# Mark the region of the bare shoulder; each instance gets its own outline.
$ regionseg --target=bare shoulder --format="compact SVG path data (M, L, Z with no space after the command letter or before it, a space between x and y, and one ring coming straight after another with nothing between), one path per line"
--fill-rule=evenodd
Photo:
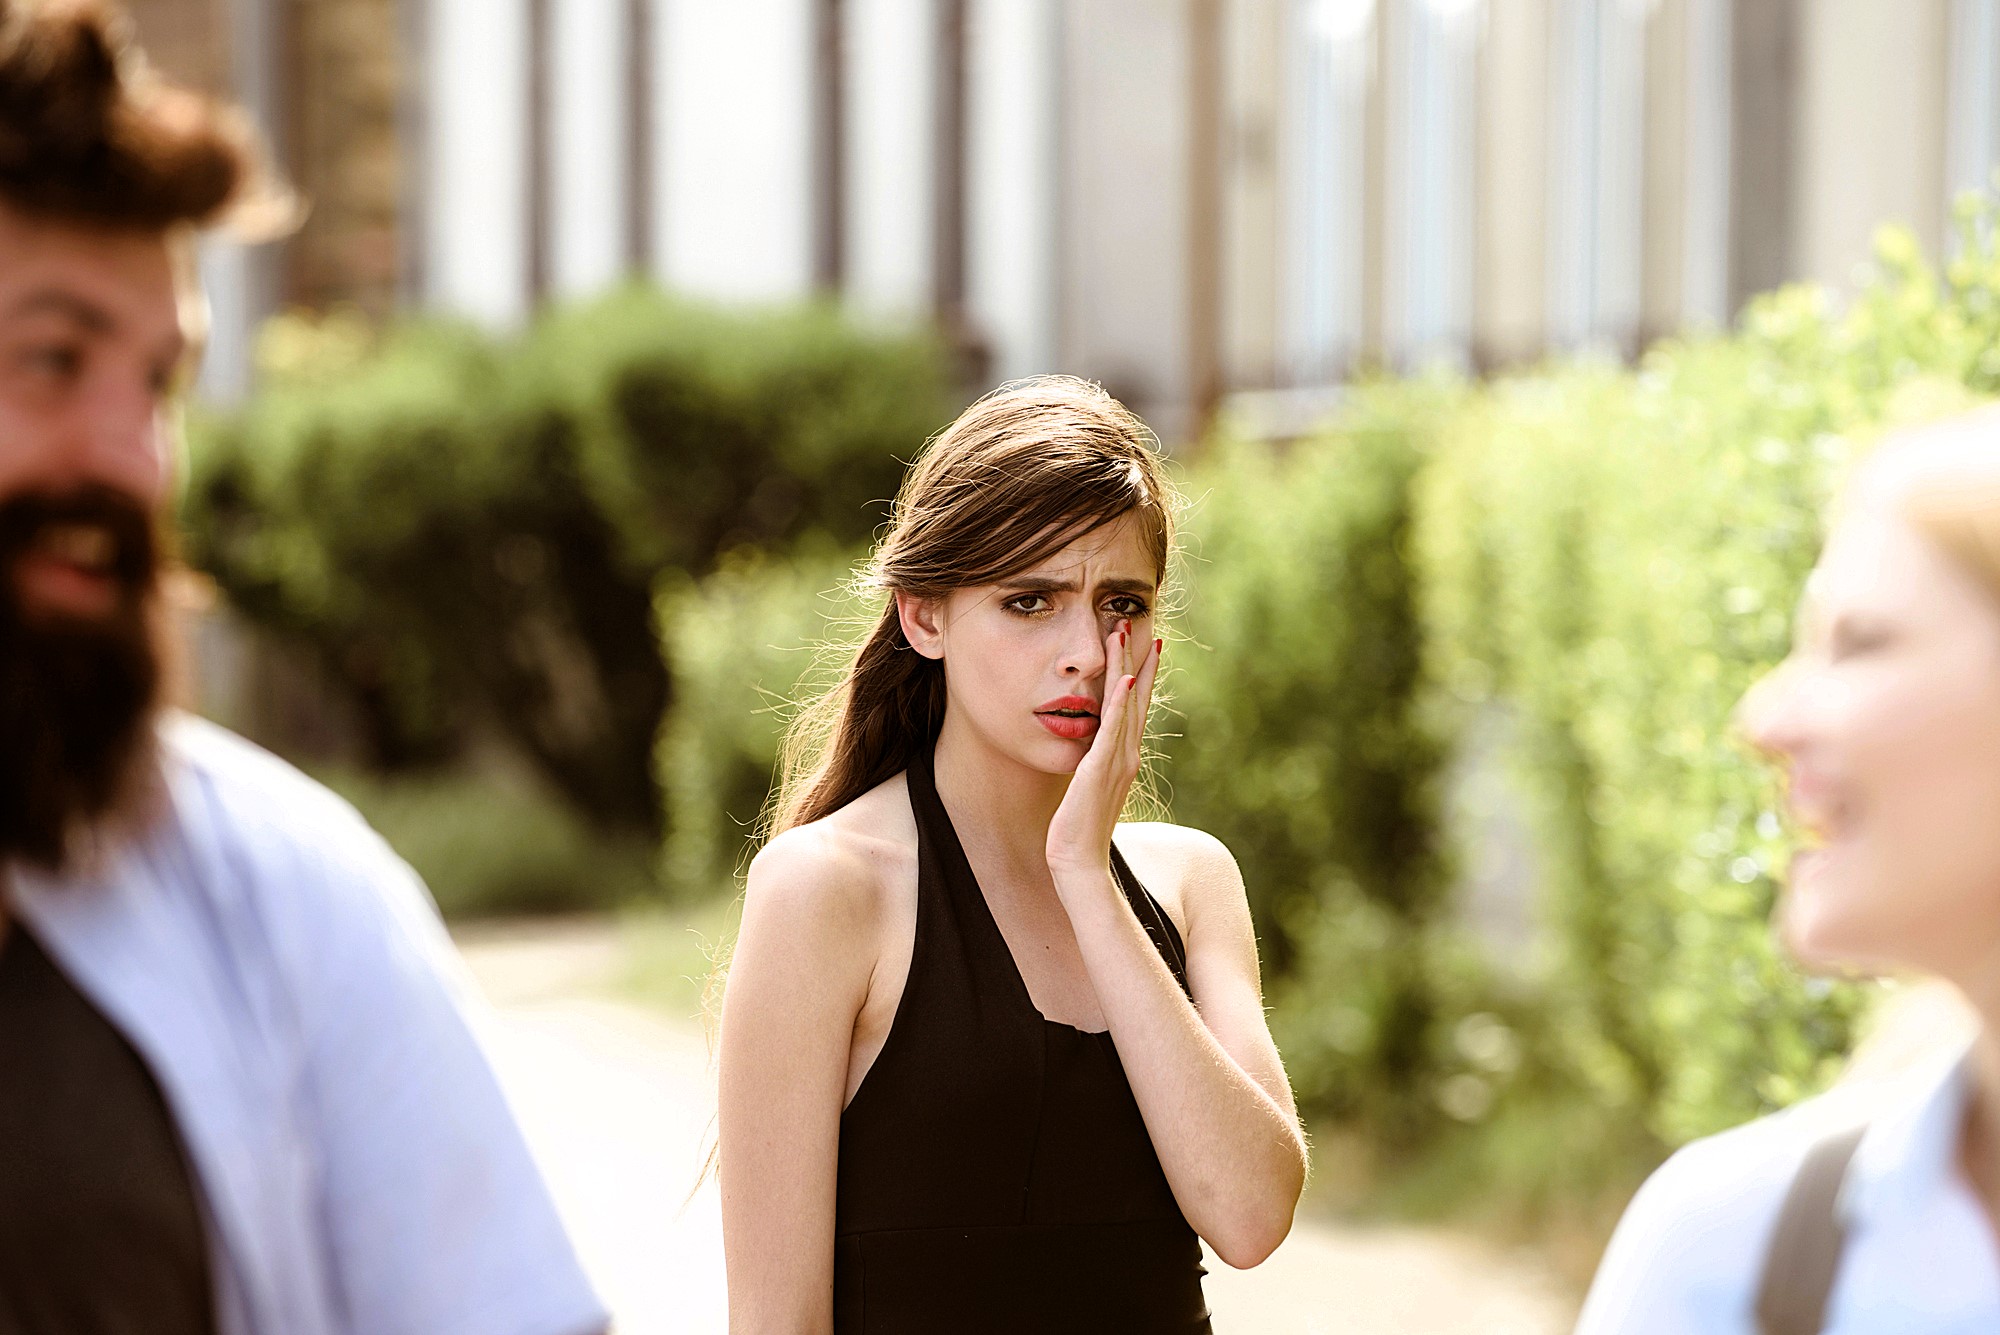
M1241 885L1241 876L1235 858L1223 841L1201 829L1164 822L1125 822L1117 827L1117 845L1138 873L1141 861L1170 874L1177 883L1186 884L1190 879L1206 883L1220 882L1233 888Z
M915 858L914 822L905 837L888 790L901 784L898 777L824 818L779 833L753 859L746 881L746 923L750 916L869 937L893 906L894 894Z
M1116 843L1137 876L1184 926L1190 918L1245 904L1243 879L1233 854L1220 839L1200 829L1164 822L1129 822L1118 825Z

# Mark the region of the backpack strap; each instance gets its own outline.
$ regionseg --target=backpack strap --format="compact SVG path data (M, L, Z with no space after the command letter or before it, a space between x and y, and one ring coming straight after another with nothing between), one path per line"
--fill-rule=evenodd
M1845 1226L1838 1209L1840 1190L1866 1127L1863 1123L1842 1127L1822 1137L1809 1151L1788 1192L1767 1254L1755 1308L1760 1335L1821 1335L1826 1309L1846 1241Z

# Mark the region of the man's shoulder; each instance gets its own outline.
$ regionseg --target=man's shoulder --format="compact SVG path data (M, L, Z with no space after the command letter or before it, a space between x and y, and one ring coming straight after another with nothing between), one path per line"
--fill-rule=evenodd
M261 918L319 919L327 915L377 915L386 907L394 917L436 917L427 892L350 803L277 756L208 720L177 714L162 722L161 737L176 834L203 869L214 893Z
M310 1147L322 1179L300 1201L343 1281L355 1330L495 1330L576 1330L600 1330L605 1320L477 1037L481 1008L420 882L346 802L277 757L210 723L176 716L162 732L177 831L156 844L147 891L171 886L208 899L204 933L231 957L231 985L253 989L243 1024L269 1025L282 1047L245 1046L259 1064L274 1050L286 1059L269 1065L295 1094L246 1108L243 1120L291 1115L289 1134Z
M170 785L177 799L185 797L191 785L209 805L255 828L292 833L300 838L341 837L366 824L350 804L288 762L243 737L199 716L174 712L161 722L160 737Z

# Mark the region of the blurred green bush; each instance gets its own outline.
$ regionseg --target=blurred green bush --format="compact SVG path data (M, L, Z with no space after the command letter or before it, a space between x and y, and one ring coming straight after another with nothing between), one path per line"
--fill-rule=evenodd
M1817 290L1789 289L1755 303L1734 335L1664 344L1629 374L1579 366L1490 387L1446 427L1416 488L1416 568L1426 610L1428 671L1443 728L1497 705L1520 723L1512 771L1536 818L1543 911L1559 950L1538 997L1553 1062L1611 1117L1638 1121L1668 1145L1721 1129L1811 1094L1835 1075L1864 1004L1857 990L1804 979L1778 951L1768 921L1788 850L1775 774L1750 754L1733 727L1738 701L1788 652L1793 611L1823 538L1822 519L1848 463L1888 427L1965 407L1998 383L2000 269L1968 218L1964 255L1940 278L1905 233L1882 235L1875 281L1843 312Z
M781 549L795 542L857 543L881 523L906 461L948 416L953 392L946 357L933 337L863 332L825 305L729 315L633 288L545 317L518 339L496 339L448 322L418 321L376 335L349 319L280 322L266 339L266 387L240 412L195 422L183 516L188 555L254 623L302 647L361 709L365 763L392 770L451 757L475 729L499 734L593 824L658 833L662 808L652 769L655 737L674 688L656 638L654 584L670 573L699 578L738 547Z
M568 803L529 784L495 775L460 772L392 776L342 769L315 771L315 777L346 798L422 877L445 915L453 919L602 909L656 900L653 843L636 834L608 834L585 821Z
M837 681L845 663L844 648L858 639L864 604L852 596L851 579L866 552L805 543L784 556L740 551L703 581L676 576L663 582L658 595L666 656L678 695L660 737L657 768L668 815L660 876L675 898L689 902L735 894L772 788L783 734L797 702Z
M1159 722L1162 777L1173 818L1217 834L1243 862L1272 983L1280 1041L1299 1079L1301 1096L1329 1115L1366 1118L1399 1135L1414 1134L1433 1104L1419 1095L1435 1067L1436 920L1447 882L1436 807L1441 748L1421 710L1422 633L1409 558L1412 484L1433 437L1467 392L1460 385L1422 382L1361 388L1337 425L1289 450L1224 436L1188 475L1187 596L1166 685L1173 713Z
M1821 517L1845 463L1886 426L1963 406L2000 385L2000 263L1969 224L1963 257L1938 275L1902 233L1883 235L1876 281L1844 311L1807 288L1760 300L1733 334L1662 344L1632 370L1578 364L1476 387L1433 382L1362 385L1326 427L1301 441L1253 444L1223 433L1191 467L1189 593L1162 746L1175 817L1224 837L1243 863L1266 957L1274 1025L1304 1103L1395 1151L1497 1126L1518 1145L1526 1119L1595 1127L1645 1154L1777 1108L1825 1085L1848 1047L1864 1001L1857 989L1804 980L1776 950L1767 922L1787 849L1774 776L1735 739L1731 717L1745 690L1787 653L1792 611L1822 538ZM1498 960L1472 936L1450 893L1481 854L1447 797L1475 736L1506 738L1495 764L1528 813L1536 858L1532 908L1549 948L1538 961ZM1491 1155L1456 1150L1452 1162L1493 1162Z

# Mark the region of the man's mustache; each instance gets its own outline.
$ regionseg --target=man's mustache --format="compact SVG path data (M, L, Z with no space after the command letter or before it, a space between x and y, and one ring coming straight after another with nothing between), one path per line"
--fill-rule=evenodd
M127 494L105 485L93 484L60 491L21 492L0 501L0 572L9 572L17 561L30 554L43 554L103 573L116 581L128 604L137 602L155 585L161 560L156 527L146 506Z

